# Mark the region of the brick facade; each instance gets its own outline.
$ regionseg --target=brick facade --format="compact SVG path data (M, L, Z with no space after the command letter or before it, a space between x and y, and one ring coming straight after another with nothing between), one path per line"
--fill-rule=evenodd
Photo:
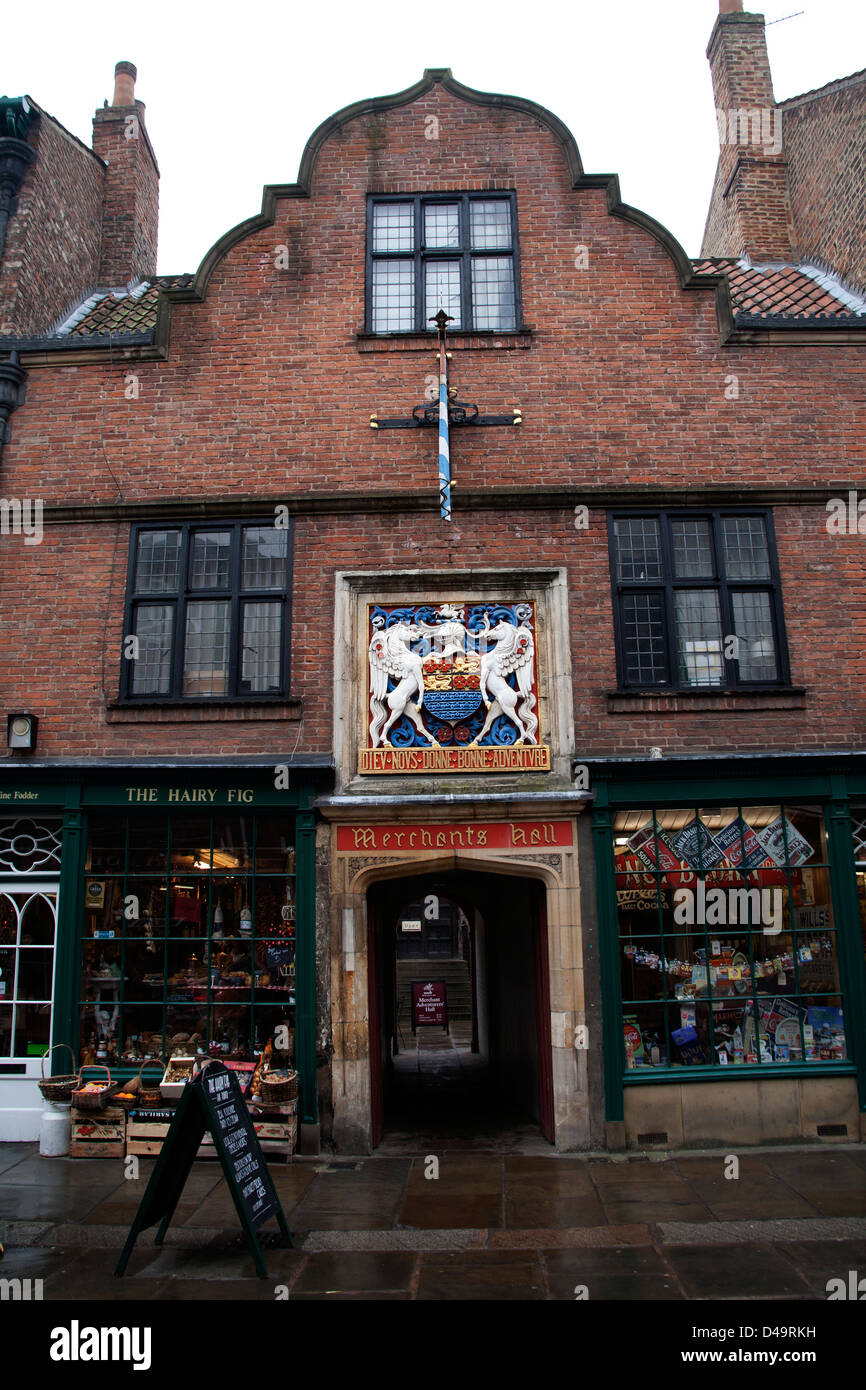
M815 92L779 104L784 123L790 194L800 257L833 271L856 290L866 291L866 245L862 233L862 213L866 195L866 73L860 73Z
M264 514L281 501L297 508L292 693L303 702L302 748L323 753L329 745L329 714L317 697L331 682L330 598L333 571L366 563L388 570L414 566L555 564L568 566L575 613L573 659L578 739L588 753L673 748L841 747L857 737L866 712L859 643L840 651L833 620L856 630L864 561L858 539L827 536L823 498L862 473L863 434L858 346L720 346L713 289L681 290L668 250L642 228L609 215L602 190L573 189L559 142L536 119L469 106L438 84L411 104L350 120L325 142L315 163L311 198L277 197L274 223L240 240L215 267L202 302L174 305L168 361L34 369L4 456L4 490L61 508L164 501L185 496L196 504L261 497ZM628 704L612 713L606 698L616 687L604 505L592 501L597 491L630 506L645 488L690 489L721 488L731 500L782 487L824 489L810 506L775 508L793 681L808 688L805 709L779 709L775 694L758 713L707 695L711 709L692 713L688 699L680 700L676 720ZM521 429L454 432L455 522L445 529L431 510L409 514L400 503L433 508L432 436L427 432L372 432L369 414L402 415L422 398L432 359L381 339L373 355L362 352L365 206L367 190L452 189L457 150L465 168L496 171L460 179L469 188L516 188L520 231L520 264L528 347L518 352L455 346L451 372L460 392L492 411L523 405ZM118 692L129 528L94 514L92 523L49 528L42 547L22 547L3 579L8 606L22 585L48 602L55 587L66 594L65 622L77 640L58 647L38 602L7 641L27 654L11 671L10 700L57 714L44 722L45 755L237 750L267 752L274 738L271 720L214 724L109 725L106 705ZM591 527L576 533L572 509L589 504ZM439 119L439 141L424 139L425 118ZM575 270L576 246L587 246L589 270ZM279 245L290 247L288 270L274 268ZM738 400L724 397L731 375L740 381ZM125 396L130 371L139 379L137 399ZM501 496L497 511L484 511L483 496ZM549 489L549 505L537 511L537 490ZM464 512L460 498L471 493L481 503ZM520 490L512 511L505 502L508 488Z
M290 756L319 769L333 758L327 794L304 803L306 926L312 963L297 1020L306 1142L330 1141L354 1154L377 1142L370 1098L374 983L366 929L377 930L367 890L381 878L428 874L533 877L539 942L538 1051L544 1057L543 1132L563 1149L625 1141L662 1123L623 1119L620 1074L605 1096L600 1069L615 1067L624 1034L615 1006L602 1005L598 953L609 945L593 885L589 790L575 790L571 760L650 760L728 759L862 752L865 713L862 598L866 561L862 535L829 535L825 505L863 479L862 321L735 319L725 279L695 269L663 226L621 204L616 179L584 175L574 141L554 116L529 102L472 92L438 69L406 92L348 108L319 128L305 151L298 183L266 189L262 214L220 241L193 280L163 290L155 333L136 346L88 335L21 347L28 391L14 414L2 461L4 495L45 500L45 536L39 545L4 534L0 594L6 708L39 715L38 759L55 771L74 760L89 774L106 760L138 783L158 761L182 779L222 758L269 771ZM775 690L618 691L607 523L610 508L710 507L772 508L791 671L790 685ZM537 604L541 732L551 730L553 771L359 778L351 755L369 723L366 608L386 593L393 604L527 597ZM119 698L130 525L272 517L282 504L293 517L291 692L279 703L124 704ZM439 518L435 430L372 430L370 416L407 417L437 382L433 336L372 337L365 323L366 223L369 194L510 191L516 195L522 324L515 333L454 333L450 372L459 397L494 415L523 409L520 426L452 429L453 521ZM539 838L497 857L361 855L339 848L338 827L363 821L527 821ZM149 146L137 145L126 177L107 191L101 269L144 264L156 233ZM124 107L97 120L98 142L123 154ZM574 1030L601 1017L606 1051L577 1052ZM26 776L27 754L8 756L7 778ZM568 830L545 847L541 817ZM714 792L707 776L693 784L695 804ZM613 833L606 802L591 830ZM843 1076L849 1106L857 1079Z
M101 205L104 171L101 161L48 114L42 111L31 129L29 143L35 148L35 157L18 195L18 211L9 221L0 274L0 337L9 334L24 336L47 331L71 310L98 281L101 229Z

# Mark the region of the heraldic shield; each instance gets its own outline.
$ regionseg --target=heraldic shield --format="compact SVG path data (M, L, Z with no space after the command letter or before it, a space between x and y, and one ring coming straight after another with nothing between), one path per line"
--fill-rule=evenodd
M438 604L370 605L369 632L370 749L438 747L495 748L538 744L536 645L534 603L455 602Z

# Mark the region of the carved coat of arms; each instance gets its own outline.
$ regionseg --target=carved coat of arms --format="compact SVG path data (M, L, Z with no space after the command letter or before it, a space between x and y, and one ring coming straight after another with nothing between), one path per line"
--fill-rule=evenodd
M476 602L371 607L368 657L370 702L369 748L446 748L485 749L538 744L537 687L534 604Z

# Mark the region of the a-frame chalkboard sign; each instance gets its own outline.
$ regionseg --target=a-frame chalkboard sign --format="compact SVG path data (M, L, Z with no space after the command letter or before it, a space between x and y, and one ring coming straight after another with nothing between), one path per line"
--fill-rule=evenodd
M255 1230L271 1217L276 1217L285 1246L291 1246L291 1237L235 1073L218 1062L212 1062L191 1082L186 1085L114 1273L123 1275L139 1232L160 1222L155 1242L161 1245L206 1130L210 1132L260 1279L268 1275Z

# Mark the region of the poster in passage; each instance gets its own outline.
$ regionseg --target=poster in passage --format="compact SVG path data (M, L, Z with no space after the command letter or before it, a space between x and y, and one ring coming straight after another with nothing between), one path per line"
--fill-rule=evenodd
M443 1026L447 1025L446 1000L446 987L443 981L417 981L412 983L415 1025L434 1024Z

